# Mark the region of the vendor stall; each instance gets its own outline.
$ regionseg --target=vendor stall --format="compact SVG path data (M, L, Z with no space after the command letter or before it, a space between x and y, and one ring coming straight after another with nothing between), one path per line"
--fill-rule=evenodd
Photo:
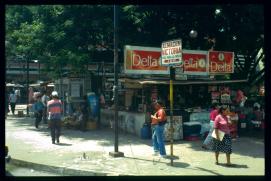
M175 94L173 115L174 121L174 127L175 131L174 136L175 140L183 139L183 137L196 135L198 136L206 134L209 130L209 117L210 107L214 99L218 102L232 109L231 100L233 97L225 92L229 90L232 84L246 82L246 80L218 81L213 80L199 81L192 80L190 81L174 81L174 92ZM145 79L137 80L124 78L120 80L121 84L120 94L121 100L120 99L119 123L120 129L129 133L134 133L139 136L141 134L140 130L144 124L150 122L149 116L152 111L150 110L150 106L153 100L161 99L165 104L165 109L168 116L169 114L168 87L169 81L161 79L159 80L151 80ZM101 112L102 117L101 118L103 125L112 126L114 116L114 106L107 105ZM194 122L193 124L199 125L200 129L191 135L186 135L184 129L186 122ZM165 125L165 134L166 140L169 140L167 130ZM212 91L216 91L218 95L212 97ZM237 129L236 127L232 128L234 135Z

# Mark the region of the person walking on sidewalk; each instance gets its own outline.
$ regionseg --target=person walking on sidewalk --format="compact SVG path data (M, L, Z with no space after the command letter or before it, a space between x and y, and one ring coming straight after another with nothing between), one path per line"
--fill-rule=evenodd
M230 166L232 165L230 161L230 155L232 152L232 143L230 134L230 130L228 124L229 124L228 119L226 115L226 108L222 107L220 109L219 107L218 115L215 119L214 124L214 128L216 136L216 138L213 138L214 143L213 145L213 149L215 153L216 164L219 164L218 158L220 152L226 153L227 162L226 166ZM221 131L225 133L223 138L220 142L219 131Z
M59 140L61 128L61 115L63 110L62 107L62 103L58 98L58 93L55 91L53 91L51 95L52 96L52 100L48 101L47 106L48 119L50 123L51 133L52 143L55 144L55 140L56 140L58 144L60 142Z
M42 97L42 102L44 106L42 119L44 124L47 124L47 104L50 99L48 95L48 92L46 91L44 91L44 95Z
M41 95L38 95L36 98L36 102L33 106L33 108L35 115L35 119L36 117L35 122L35 127L38 129L40 122L41 122L44 108L44 106L41 100Z
M211 136L214 129L213 127L214 123L214 121L216 117L218 114L218 108L217 104L213 104L212 107L212 109L210 113L210 129L208 134L204 142L203 143L202 148L207 149L209 148L207 147L211 144L212 140L212 136Z
M166 155L165 145L164 140L164 128L166 121L166 115L165 111L162 107L162 103L161 101L157 101L154 103L154 107L156 112L154 115L151 115L152 123L151 122L152 128L152 139L154 151L154 155L158 155L159 152L160 154L160 156L164 158Z
M15 109L17 101L17 97L13 89L9 97L9 100L11 109L13 116L15 113Z

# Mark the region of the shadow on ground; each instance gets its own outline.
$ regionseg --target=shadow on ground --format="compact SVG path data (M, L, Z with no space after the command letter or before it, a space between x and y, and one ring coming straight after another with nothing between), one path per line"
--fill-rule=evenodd
M203 171L216 175L223 175L221 174L220 174L212 170L207 169L205 168L199 167L195 167L196 169L194 170L199 170Z
M250 168L246 165L234 164L230 165L232 166L227 166L227 164L223 163L221 163L217 165L230 168Z
M190 166L190 164L182 162L173 162L173 167L181 168L185 168ZM168 166L171 166L171 163L167 163Z
M232 140L232 146L233 154L241 155L244 156L248 156L256 158L263 158L265 157L264 148L264 138L259 136L260 135L256 135L256 137L253 136L253 132L252 132L250 137L245 137L245 136L237 138ZM196 151L202 151L213 152L211 149L207 150L205 150L201 147L203 142L203 140L199 140L201 141L184 141L174 143L176 144L189 144L189 148L190 148Z
M72 144L64 143L58 143L55 145L62 146L72 146Z

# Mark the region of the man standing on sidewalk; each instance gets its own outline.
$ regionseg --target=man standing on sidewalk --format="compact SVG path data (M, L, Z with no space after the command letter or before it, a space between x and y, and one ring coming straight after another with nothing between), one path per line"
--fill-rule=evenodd
M20 103L20 99L21 95L20 90L18 87L15 91L15 95L17 96L17 103Z
M167 120L165 111L162 107L162 105L161 101L156 101L154 105L156 112L154 115L151 115L152 121L152 138L154 150L154 155L157 155L159 151L160 152L160 156L164 158L165 156L166 158L166 153L164 139L164 128L166 121Z
M61 115L63 110L62 108L62 104L60 100L58 98L58 93L55 91L53 91L52 94L52 100L48 101L47 106L48 119L50 123L51 133L52 143L55 144L55 138L57 141L58 144L59 142L60 133L61 127Z
M11 109L13 116L15 113L15 109L17 101L17 97L13 89L9 97L9 100Z

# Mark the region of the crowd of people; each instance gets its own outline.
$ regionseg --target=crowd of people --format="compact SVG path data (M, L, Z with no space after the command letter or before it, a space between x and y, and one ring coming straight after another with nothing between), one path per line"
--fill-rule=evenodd
M212 109L210 113L210 129L208 134L206 138L203 143L202 148L212 150L215 154L215 164L219 164L219 153L226 153L226 166L232 166L230 156L232 152L232 140L230 132L230 126L232 122L227 114L227 110L226 106L218 106L217 104L213 104ZM155 111L153 115L151 115L152 140L155 157L160 154L161 159L162 158L166 157L166 153L163 133L164 131L164 126L167 121L166 111L163 109L163 105L161 101L156 101L153 106ZM259 105L254 105L254 110L252 116L251 121L256 120L263 121L264 116L260 110Z

